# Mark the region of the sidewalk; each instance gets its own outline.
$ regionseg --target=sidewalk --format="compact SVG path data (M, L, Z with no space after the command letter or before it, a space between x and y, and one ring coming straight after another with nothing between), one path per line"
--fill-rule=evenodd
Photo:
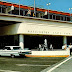
M43 72L72 72L72 56L69 57L62 61L56 64L51 66L51 67L44 69L46 70L40 71Z

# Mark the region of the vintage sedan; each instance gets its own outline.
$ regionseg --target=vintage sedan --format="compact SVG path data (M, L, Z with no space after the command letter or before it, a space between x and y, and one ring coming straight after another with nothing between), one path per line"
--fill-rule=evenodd
M18 46L5 46L4 48L0 50L0 56L11 56L12 58L16 56L25 56L25 54L31 54L31 50L25 50L20 48L22 47Z

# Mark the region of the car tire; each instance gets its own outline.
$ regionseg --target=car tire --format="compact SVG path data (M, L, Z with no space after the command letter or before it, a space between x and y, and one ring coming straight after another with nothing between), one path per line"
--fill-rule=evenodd
M12 54L11 53L11 58L14 58L16 56Z

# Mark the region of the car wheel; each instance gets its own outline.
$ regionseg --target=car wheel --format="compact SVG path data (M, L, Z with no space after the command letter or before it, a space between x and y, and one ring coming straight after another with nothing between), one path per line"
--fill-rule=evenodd
M11 53L11 58L14 58L16 56L12 54Z

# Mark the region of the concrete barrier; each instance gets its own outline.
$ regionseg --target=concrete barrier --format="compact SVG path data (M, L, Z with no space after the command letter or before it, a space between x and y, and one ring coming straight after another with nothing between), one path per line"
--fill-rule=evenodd
M68 49L64 50L59 50L47 51L32 51L32 54L30 55L25 55L28 57L66 57L70 56L70 50Z

